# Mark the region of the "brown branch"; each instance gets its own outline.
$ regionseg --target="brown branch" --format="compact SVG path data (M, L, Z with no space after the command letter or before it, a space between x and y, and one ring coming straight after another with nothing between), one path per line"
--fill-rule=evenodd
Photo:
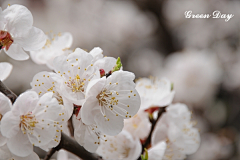
M72 115L68 121L68 127L71 137L74 137L74 127L73 126Z
M61 135L61 140L57 147L51 149L48 153L44 159L45 160L49 160L53 154L61 149L65 149L65 150L70 152L74 154L80 158L84 160L101 160L101 156L100 158L98 155L91 153L87 151L72 138L68 136L62 132Z
M149 119L152 124L150 132L148 137L144 143L143 145L142 143L142 155L144 152L144 148L147 148L151 143L152 134L154 129L157 122L160 118L162 114L166 111L166 109L165 111L166 107L160 107L159 110L158 115L156 120L149 118ZM140 160L141 160L141 156L137 159Z
M1 92L5 95L10 99L13 104L17 98L17 95L12 92L8 87L4 85L2 81L0 79L0 92Z

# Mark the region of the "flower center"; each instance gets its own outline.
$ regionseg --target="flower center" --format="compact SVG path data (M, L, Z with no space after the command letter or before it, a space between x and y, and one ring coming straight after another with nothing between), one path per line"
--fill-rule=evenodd
M107 121L109 121L109 119L106 115L106 111L109 110L109 111L117 116L128 117L128 111L123 108L122 108L117 105L123 105L128 106L124 104L119 102L119 100L112 94L117 95L119 95L119 93L115 91L111 90L110 91L105 88L98 94L96 98L98 99L100 107L100 111Z
M57 92L53 92L53 98L56 98L59 104L59 105L63 105L63 100L61 95Z
M5 48L6 48L7 51L13 42L13 39L11 35L6 31L2 31L1 29L0 34L0 49Z
M72 90L72 92L84 92L84 85L85 85L84 81L86 81L86 79L82 79L82 81L79 75L78 75L73 79L72 80L70 76L69 78L69 82L67 82L67 86L71 88Z
M20 127L23 133L26 134L26 131L30 132L30 134L33 134L33 129L34 131L33 127L34 128L36 123L38 123L38 122L35 117L35 115L34 115L30 112L25 115L20 116L21 121L20 123Z
M2 118L3 117L1 113L0 115L0 122Z
M109 108L113 106L111 105L116 105L118 104L118 100L116 99L117 98L112 96L112 92L108 91L107 89L103 89L103 91L101 91L101 92L96 98L98 99L99 103L99 105L103 106L107 106L110 105L110 106Z

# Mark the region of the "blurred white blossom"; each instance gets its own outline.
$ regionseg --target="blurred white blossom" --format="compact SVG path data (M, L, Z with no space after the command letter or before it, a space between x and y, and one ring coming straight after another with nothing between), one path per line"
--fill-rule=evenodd
M140 155L142 149L140 141L138 139L134 139L132 135L126 131L124 129L122 132L115 136L107 136L107 141L103 142L102 142L97 151L97 153L103 157L103 159L110 160L114 159L117 160L130 160L137 159Z
M197 107L211 102L214 97L221 79L221 70L217 59L215 55L211 53L204 51L187 50L180 53L175 53L169 56L166 60L166 64L164 69L164 73L159 73L169 78L174 84L174 89L176 93L174 101L177 102L182 102L187 103L193 105Z

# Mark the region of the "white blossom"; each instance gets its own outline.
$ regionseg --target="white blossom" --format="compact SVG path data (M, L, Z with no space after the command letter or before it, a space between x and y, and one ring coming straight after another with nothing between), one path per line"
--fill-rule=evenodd
M29 58L28 54L24 51L30 51L37 50L43 47L46 42L46 38L44 34L41 30L37 28L32 26L33 24L33 18L31 12L25 7L24 6L15 4L15 5L8 6L3 12L0 8L0 13L2 18L0 18L1 22L0 23L0 46L10 57L16 60L25 60Z
M121 132L123 128L123 119L130 118L136 114L140 107L140 98L138 93L135 88L135 85L133 81L135 77L133 73L125 71L117 71L112 73L112 75L107 78L104 76L103 78L92 81L89 84L86 93L86 100L82 107L80 111L82 120L86 125L96 124L99 128L100 131L108 135L115 135Z
M56 57L54 60L54 69L56 73L52 75L52 77L57 83L58 84L55 84L60 86L60 93L62 93L62 97L64 97L69 100L73 103L77 105L82 105L85 99L85 93L89 82L94 79L99 78L100 78L100 74L98 69L91 63L93 59L93 58L90 54L83 50L79 48L78 47L75 51L67 56L64 55Z
M59 105L57 100L54 98L52 98L52 93L47 93L43 95L43 96L39 98L36 92L28 91L29 92L22 93L17 99L13 105L12 109L4 115L1 121L1 131L3 136L7 137L7 145L10 151L14 154L18 156L25 157L29 155L33 152L33 145L39 146L43 146L49 143L53 139L57 132L61 132L53 125L63 122L58 122L59 118L62 112L63 106ZM62 118L61 121L65 121Z
M138 113L131 118L129 119L125 119L124 122L124 130L127 130L134 138L138 138L143 140L147 138L151 129L151 124L149 120L148 113L143 111L144 110L139 110Z
M151 107L152 106L162 107L171 104L172 101L175 93L175 91L172 91L171 83L168 79L164 78L163 79L153 78L142 78L136 81L136 88L140 95L141 99L141 109L147 109Z
M34 76L32 81L30 84L32 88L33 91L37 92L40 97L46 93L48 92L52 92L53 94L53 98L56 98L58 101L59 105L63 105L65 110L66 115L64 115L66 120L67 120L72 116L73 110L73 104L69 100L62 96L61 90L59 84L58 86L55 80L53 80L51 76L54 73L44 71L38 73Z
M110 160L114 159L117 160L134 160L139 158L140 156L142 148L141 144L139 140L140 139L134 139L132 135L126 131L124 129L122 132L115 136L107 136L107 141L103 142L102 142L97 151L97 153L103 157L103 159Z
M159 142L164 141L166 142L167 146L164 157L163 159L167 159L172 156L172 159L184 159L186 155L192 154L198 150L200 142L200 137L199 133L197 129L193 127L193 123L190 121L191 117L191 114L188 109L186 105L178 103L179 104L173 104L167 107L166 109L166 113L163 114L160 119L157 123L153 132L152 137L152 142L151 142L153 146L158 144Z
M52 34L45 35L47 36L47 40L45 46L44 46L40 49L36 51L31 51L30 54L31 57L34 62L38 64L46 64L50 69L54 69L53 66L53 61L55 57L65 54L70 53L69 48L71 47L73 40L73 38L71 34L67 32L63 32L65 33L60 33L52 35Z
M9 76L11 72L13 67L12 66L10 63L6 62L1 62L0 65L0 80L3 81Z
M221 79L221 72L216 55L212 53L205 51L187 50L183 52L173 54L166 59L166 63L164 72L160 74L162 74L170 79L174 84L174 88L176 92L175 98L175 102L182 102L194 105L194 107L198 107L202 105L205 105L212 101L217 90L217 86Z
M10 111L11 110L11 106L12 106L11 102L8 97L7 97L3 94L0 92L0 107L1 105L0 110L0 131L1 131L1 121L6 112ZM0 146L3 146L6 142L6 137L4 137L1 133L1 132L0 133Z

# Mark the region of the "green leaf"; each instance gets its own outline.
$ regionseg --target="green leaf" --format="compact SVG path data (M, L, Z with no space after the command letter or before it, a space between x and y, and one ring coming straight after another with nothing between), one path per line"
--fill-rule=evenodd
M145 147L144 149L145 151L144 155L141 155L141 159L144 160L148 160L148 151Z
M119 56L116 62L116 65L113 67L112 72L120 70L120 69L122 66L121 60Z

